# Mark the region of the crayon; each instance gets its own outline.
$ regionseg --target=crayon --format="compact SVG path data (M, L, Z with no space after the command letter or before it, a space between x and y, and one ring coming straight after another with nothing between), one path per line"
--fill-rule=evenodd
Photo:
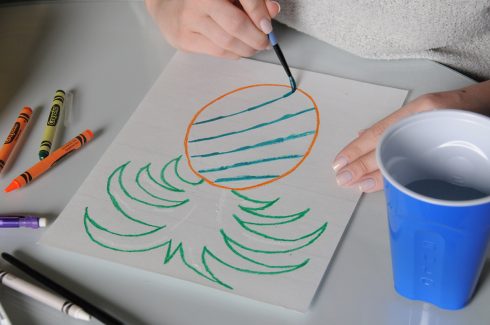
M76 319L90 321L91 316L82 309L82 308L68 300L52 293L42 288L15 276L5 271L0 270L0 283L14 290L45 304L70 316Z
M0 215L0 228L17 228L21 227L26 228L32 228L34 229L46 227L47 222L45 218L41 218L34 216L10 216Z
M58 125L61 124L60 119L62 112L64 104L65 96L65 92L62 90L57 90L51 105L50 113L47 121L43 136L39 150L39 155L40 161L47 157L50 153L53 141Z
M18 140L29 121L32 114L32 109L29 107L24 107L20 112L10 132L3 145L0 149L0 173L5 165L9 157L17 143Z
M15 178L5 190L5 192L9 192L15 190L24 186L43 174L48 170L55 164L60 160L65 157L69 154L80 148L88 142L93 139L93 132L87 129L83 132L68 142L51 154L44 159L40 161L19 176Z

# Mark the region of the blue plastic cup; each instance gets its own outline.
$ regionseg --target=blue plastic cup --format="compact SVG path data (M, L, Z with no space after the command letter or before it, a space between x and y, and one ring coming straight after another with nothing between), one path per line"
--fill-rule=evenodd
M458 309L464 307L472 296L485 261L490 237L490 118L478 114L457 110L441 110L417 114L396 123L385 132L377 148L377 159L384 181L389 226L394 285L397 292L406 298L428 302L445 309Z

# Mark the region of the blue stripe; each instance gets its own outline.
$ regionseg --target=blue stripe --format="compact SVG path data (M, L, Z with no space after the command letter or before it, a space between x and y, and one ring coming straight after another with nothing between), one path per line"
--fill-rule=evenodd
M304 156L302 155L285 155L287 156L282 156L266 158L257 160L242 162L237 163L230 165L217 167L215 168L203 169L198 171L199 173L203 173L221 171L229 169L234 168L242 167L257 164L264 163L278 160L295 159L301 158Z
M232 177L224 178L220 178L215 180L215 183L231 182L236 181L250 180L265 179L271 179L279 177L279 175L262 175L258 176L250 175L246 175L242 176Z
M255 110L264 106L275 102L279 100L287 97L291 95L292 93L291 91L279 97L260 104L248 108L241 111L226 115L224 115L200 121L193 123L193 125L198 125L207 123L212 122L226 118L234 116L248 112Z
M205 154L195 155L189 156L192 158L204 158L214 156L221 155L238 152L253 149L260 147L277 144L288 141L307 136L312 135L316 133L316 131L307 131L307 132L296 134L292 134L286 137L282 137L258 143L253 145L245 146L234 149L228 151L220 152L214 152Z
M315 108L310 108L295 113L289 114L287 114L275 120L269 122L261 123L243 130L235 131L209 137L194 139L187 142L192 143L205 141L212 140L228 136L242 133L257 129L263 127L283 121L297 116L305 113L310 112L315 110Z

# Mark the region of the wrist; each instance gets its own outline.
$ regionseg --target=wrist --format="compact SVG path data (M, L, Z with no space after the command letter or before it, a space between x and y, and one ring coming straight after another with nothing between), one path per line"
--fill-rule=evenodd
M490 81L488 81L464 88L450 91L425 94L416 99L419 103L420 110L449 108L466 110L476 112L482 114L490 115Z

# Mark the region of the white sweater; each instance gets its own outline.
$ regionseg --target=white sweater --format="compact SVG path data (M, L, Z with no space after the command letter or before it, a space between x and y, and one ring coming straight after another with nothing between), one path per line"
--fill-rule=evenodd
M281 12L277 19L291 27L350 52L366 58L385 59L420 58L430 59L439 62L478 80L490 79L490 0L278 0L281 5Z

